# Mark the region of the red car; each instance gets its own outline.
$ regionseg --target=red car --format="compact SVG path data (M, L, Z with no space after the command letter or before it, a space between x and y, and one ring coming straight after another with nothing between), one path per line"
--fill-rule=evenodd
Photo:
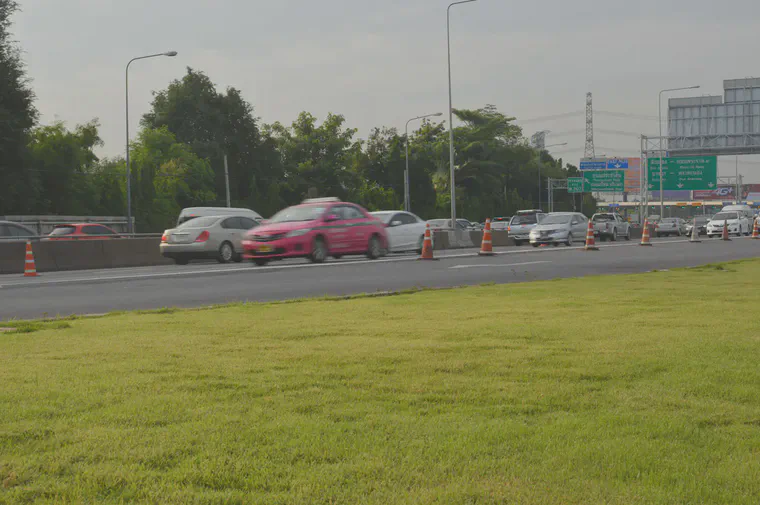
M329 255L337 259L345 255L366 255L373 260L384 254L388 246L388 240L385 225L360 206L333 198L310 199L301 204L284 209L258 227L248 232L243 242L244 256L261 266L266 265L269 261L290 258L308 258L315 263L323 263Z
M92 223L76 223L72 224L57 225L45 240L80 240L109 239L120 238L119 234L110 228L103 225Z

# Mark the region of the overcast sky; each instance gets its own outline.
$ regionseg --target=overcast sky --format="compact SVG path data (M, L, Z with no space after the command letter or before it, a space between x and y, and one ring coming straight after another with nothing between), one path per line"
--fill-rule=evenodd
M178 57L138 61L130 70L130 115L133 137L140 117L150 107L151 91L162 89L174 78L181 78L187 66L206 72L222 91L227 85L239 88L263 121L289 123L304 109L322 119L328 112L341 113L363 138L375 126L394 126L402 130L408 117L447 110L446 51L446 0L21 0L22 13L16 14L14 32L22 47L43 124L60 118L70 126L99 117L107 156L124 151L124 66L132 57L170 50L179 51ZM594 107L600 111L630 114L627 118L600 113L595 119L597 130L616 130L627 135L596 132L597 155L638 156L639 142L633 134L657 134L657 94L662 88L701 85L696 94L722 94L722 79L759 76L760 4L757 0L544 0L540 2L481 0L452 8L452 53L454 108L477 108L490 103L521 121L527 136L540 129L553 130L546 144L568 142L568 146L549 149L574 164L583 155L585 118L579 113L557 120L528 121L535 118L582 111L588 90L594 94ZM740 167L752 182L760 182L760 161L746 157ZM733 161L723 160L720 171L733 172Z

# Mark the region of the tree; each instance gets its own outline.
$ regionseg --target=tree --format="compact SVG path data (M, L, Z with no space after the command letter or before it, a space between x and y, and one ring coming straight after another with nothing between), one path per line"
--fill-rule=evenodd
M27 169L26 147L30 130L36 122L37 112L33 105L34 95L27 80L19 49L13 42L9 30L11 23L11 15L19 8L15 0L0 0L0 215L16 213L32 213L35 208L39 194L38 182L40 178L38 174Z
M43 126L33 130L29 147L29 165L32 171L39 175L39 193L36 212L57 215L91 215L96 211L99 205L98 189L93 178L94 168L98 160L94 152L95 147L103 144L98 134L98 121L94 120L83 125L78 125L73 132L68 130L62 122L57 122L49 126Z
M150 129L165 127L174 134L177 142L186 144L201 158L208 160L214 174L214 193L224 198L226 187L224 173L224 155L228 158L231 199L238 204L247 205L265 214L279 209L262 209L260 198L279 200L271 195L279 190L270 191L270 185L277 185L282 178L274 151L274 144L261 136L252 106L244 100L238 90L230 87L224 94L217 92L215 85L204 73L188 68L185 76L180 80L173 81L166 89L155 94L151 111L143 116L142 127Z
M287 193L286 200L293 203L307 196L311 188L316 188L321 196L333 196L345 199L359 186L358 175L351 167L355 157L361 149L361 143L352 141L357 130L344 128L345 118L341 115L329 114L322 124L318 126L315 116L303 111L289 128L277 123L273 124L268 131L275 140L284 172L285 183L283 190Z
M205 206L213 204L217 197L214 191L214 174L207 160L200 159L187 145L178 142L166 126L158 129L142 129L137 142L131 146L135 194L135 214L138 228L142 232L157 232L171 226L175 221L182 208L196 206Z

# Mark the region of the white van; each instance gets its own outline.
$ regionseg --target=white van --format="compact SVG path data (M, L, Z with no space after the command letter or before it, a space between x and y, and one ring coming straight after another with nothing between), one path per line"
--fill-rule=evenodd
M177 227L183 223L199 217L232 215L248 217L258 222L263 220L262 216L256 212L249 209L239 208L217 207L195 207L191 208L186 208L181 211L177 221Z
M730 205L724 207L719 213L712 217L707 226L707 233L709 237L717 237L722 235L724 224L727 225L729 234L734 234L738 236L751 234L753 223L753 213L751 208L746 205Z

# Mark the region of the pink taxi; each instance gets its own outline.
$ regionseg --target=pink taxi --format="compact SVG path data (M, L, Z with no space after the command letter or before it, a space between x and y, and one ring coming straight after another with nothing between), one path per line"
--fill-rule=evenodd
M345 255L366 255L373 260L384 254L388 246L387 234L383 223L372 216L360 206L333 198L308 199L301 204L284 209L258 227L248 232L243 242L244 256L260 266L266 265L269 261L290 258L305 257L316 263L322 263L330 256L337 259Z

